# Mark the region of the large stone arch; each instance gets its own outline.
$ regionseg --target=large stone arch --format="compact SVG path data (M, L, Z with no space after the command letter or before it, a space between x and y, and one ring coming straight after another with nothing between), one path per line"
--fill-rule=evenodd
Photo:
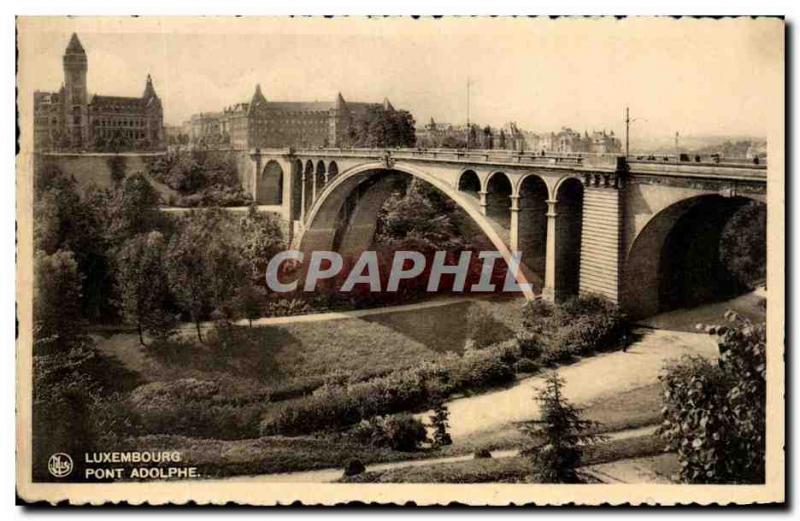
M632 318L641 318L682 307L689 307L731 297L742 291L720 259L720 240L723 228L737 210L753 199L738 196L728 197L717 194L706 194L692 197L673 203L653 216L635 238L629 250L623 266L621 286L621 305Z
M394 171L410 175L428 183L454 201L474 222L485 235L507 264L512 262L511 252L496 228L474 203L470 201L470 195L460 192L451 185L432 175L409 164L397 163L388 168L381 161L358 166L342 172L326 186L307 214L306 226L299 240L300 249L308 254L315 250L332 250L336 241L351 251L362 251L370 246L372 239L378 211L382 203L390 193L392 185L389 181L370 179ZM360 202L361 209L356 209L350 220L357 219L350 225L350 231L343 236L337 236L337 220L349 198L359 186L368 182L373 184L373 190L369 190L370 194L376 196L374 200ZM529 281L523 270L518 270L517 280L523 287L523 293L529 300L537 297L528 285Z
M269 160L263 168L258 180L257 186L256 203L264 205L278 205L282 204L284 175L283 170L279 163L274 160Z

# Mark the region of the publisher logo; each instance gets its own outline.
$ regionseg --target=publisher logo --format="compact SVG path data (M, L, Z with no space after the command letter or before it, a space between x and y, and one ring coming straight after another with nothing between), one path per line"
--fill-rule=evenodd
M55 478L62 478L67 476L72 472L73 466L72 458L68 454L62 453L56 453L51 455L48 462L48 470Z

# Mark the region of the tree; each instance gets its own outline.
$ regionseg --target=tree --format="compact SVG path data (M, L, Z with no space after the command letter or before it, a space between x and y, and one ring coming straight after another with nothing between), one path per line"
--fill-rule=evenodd
M125 179L126 165L126 157L121 155L114 155L108 159L108 164L111 177L114 185L118 185L121 181Z
M235 307L238 315L247 319L250 327L252 328L252 321L260 317L263 313L263 305L265 301L265 295L261 292L252 284L245 283L238 291L235 300Z
M255 284L264 285L265 281L266 266L272 257L286 248L282 227L278 219L271 214L258 212L255 205L251 205L246 215L240 221L240 251L248 268L250 280Z
M146 177L139 172L124 179L120 188L114 192L110 205L110 211L108 227L109 239L116 244L121 244L127 239L134 235L152 230L158 226L160 216L158 212L159 196Z
M425 182L413 179L404 193L398 193L387 199L380 211L376 234L376 243L400 242L412 239L421 240L430 245L431 250L441 250L452 251L464 249L466 245L458 228L459 213L456 204Z
M172 328L165 308L169 294L167 277L164 268L164 257L166 245L163 235L155 231L135 236L128 240L118 252L116 258L116 283L123 315L126 320L136 324L141 345L146 346L142 333L147 332L157 337L166 337Z
M34 247L50 255L60 249L72 251L83 279L81 309L84 317L94 319L108 317L111 282L108 254L110 247L106 238L106 227L108 222L109 192L90 185L81 197L75 178L62 174L57 168L46 168L38 178L34 207Z
M541 419L533 425L525 428L533 444L522 452L531 458L533 466L533 476L538 483L579 483L583 481L579 470L585 449L598 441L599 436L590 433L597 428L597 423L582 419L580 410L568 402L563 396L563 380L554 371L546 376L545 386L540 392L537 399L541 404Z
M235 305L234 299L240 287L248 280L249 268L241 253L238 223L227 213L219 209L208 209L200 211L191 212L180 221L178 229L168 244L166 262L170 287L180 306L196 325L198 340L203 341L199 322L213 311L218 317L227 320L233 316Z
M663 418L659 433L670 449L677 452L681 467L678 477L681 481L691 483L763 483L765 478L766 368L766 324L755 324L730 311L726 315L730 325L709 327L708 332L717 336L721 356L716 364L700 357L685 357L667 368L660 377L664 399Z
M766 242L767 210L766 205L753 201L749 201L735 212L723 229L720 240L720 257L724 264L744 288L752 289L766 279Z
M66 250L59 250L50 255L40 250L36 252L34 263L34 281L33 316L35 335L38 339L55 338L62 347L67 348L83 334L83 320L80 312L81 278L73 252Z
M448 432L449 424L449 412L447 408L442 402L438 402L433 409L433 413L430 418L431 423L434 428L433 441L433 445L439 447L452 444L452 438Z
M208 276L208 271L205 265L205 242L207 238L202 229L193 223L190 217L183 220L178 230L172 237L168 244L166 258L166 264L170 289L172 293L176 298L180 307L191 319L195 323L198 339L203 342L200 326L200 322L211 306L212 298Z
M364 113L357 116L351 124L349 131L352 146L376 148L413 147L416 139L416 135L414 118L408 111L400 110L387 110L380 106L371 106Z

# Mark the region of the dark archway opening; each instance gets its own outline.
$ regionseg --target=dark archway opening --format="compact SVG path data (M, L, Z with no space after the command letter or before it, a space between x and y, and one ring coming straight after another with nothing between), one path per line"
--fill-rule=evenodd
M324 163L321 159L317 164L315 178L315 187L314 198L316 199L323 189L325 185L325 174L326 172Z
M304 176L305 180L304 183L305 205L305 214L307 215L310 208L314 201L313 185L314 179L314 167L312 162L308 160L305 165Z
M291 218L294 220L299 220L301 215L302 199L302 191L303 187L302 183L303 163L298 159L292 163L292 211Z
M580 261L581 251L583 207L583 185L578 179L568 179L559 186L556 195L556 250L555 295L556 299L561 300L577 295L579 291Z
M461 175L459 179L458 188L459 191L467 193L473 197L478 198L481 187L481 183L477 174L471 170L466 170Z
M762 281L765 274L766 250L766 208L764 204L741 197L725 197L718 195L706 195L682 201L659 212L640 233L629 252L623 275L622 300L624 308L633 318L642 318L662 312L730 299L752 289Z
M486 205L486 215L500 224L507 229L510 225L512 185L507 176L502 172L495 172L489 179L487 184Z
M331 161L328 167L328 179L329 181L333 179L339 172L337 163L335 161Z
M538 278L540 283L544 280L546 258L547 210L548 188L541 178L532 175L525 178L520 187L520 191L518 223L518 246L522 256L522 261L533 274Z

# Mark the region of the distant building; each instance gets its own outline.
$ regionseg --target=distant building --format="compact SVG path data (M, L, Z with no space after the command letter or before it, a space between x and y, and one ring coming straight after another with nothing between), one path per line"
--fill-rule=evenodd
M550 153L586 153L605 154L620 153L622 149L621 141L615 137L614 132L594 131L590 134L586 132L582 134L570 128L564 127L558 132L554 132L538 134L526 133L526 149L530 151Z
M89 95L87 89L88 62L86 53L77 35L73 33L63 56L64 83L58 92L34 92L34 146L37 151L58 150L119 150L160 149L164 147L163 112L161 102L155 91L148 73L142 97L130 97Z
M360 117L364 116L371 107L394 111L392 104L386 98L383 103L346 102L340 92L333 102L290 102L268 101L262 93L260 85L256 85L255 91L250 101L232 105L219 112L199 113L192 116L188 123L191 143L213 146L223 146L238 149L296 147L349 147L351 125Z

